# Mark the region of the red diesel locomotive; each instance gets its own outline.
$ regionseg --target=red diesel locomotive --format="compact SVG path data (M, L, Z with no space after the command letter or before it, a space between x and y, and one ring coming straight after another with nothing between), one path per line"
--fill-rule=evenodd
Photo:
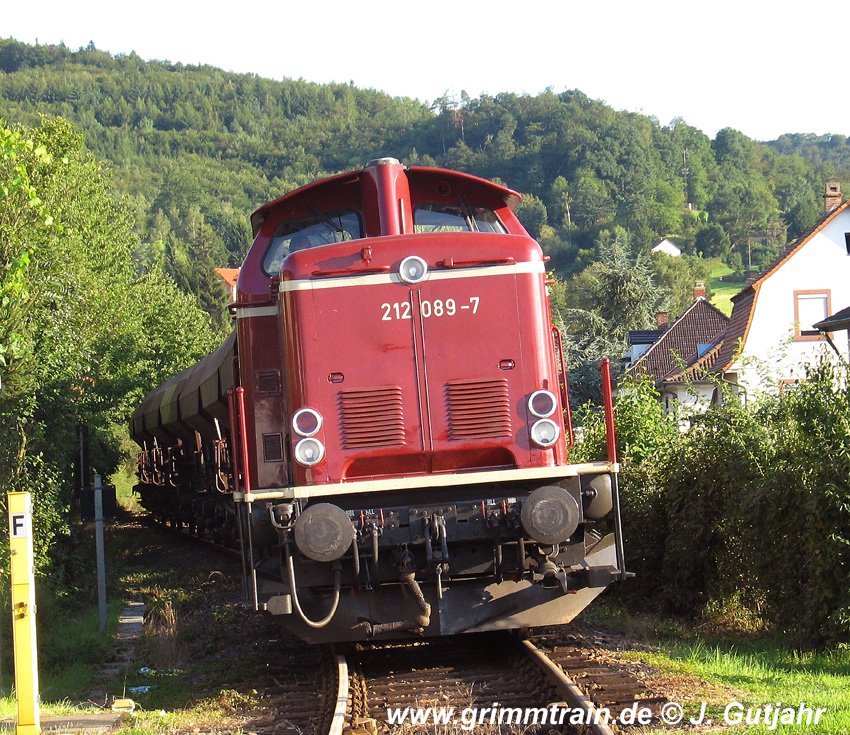
M242 550L246 592L254 607L278 615L288 629L310 641L355 640L521 628L569 622L614 579L625 578L617 496L617 469L608 391L609 458L605 463L569 464L567 452L571 434L561 340L549 313L544 255L514 214L520 196L505 187L457 171L403 166L393 159L379 159L358 170L309 184L259 208L251 218L255 239L240 272L235 303L236 333L219 350L150 393L133 414L131 433L141 447L138 490L144 506L159 518ZM608 525L614 530L605 536L595 528Z

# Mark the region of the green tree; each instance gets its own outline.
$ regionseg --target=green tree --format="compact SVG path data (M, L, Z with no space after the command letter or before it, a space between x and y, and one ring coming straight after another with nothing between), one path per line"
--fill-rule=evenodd
M660 252L651 254L651 264L654 281L666 295L666 300L671 316L675 318L683 313L694 301L694 288L697 282L708 283L710 274L709 269L701 259L686 256L672 257Z
M562 176L557 176L553 182L550 191L548 209L551 213L552 222L565 231L573 227L571 208L571 198L569 182Z
M706 258L717 257L725 258L730 253L730 243L728 235L722 226L717 223L710 223L700 229L697 233L694 244L695 249L698 254Z
M667 307L668 297L655 281L649 256L632 252L628 233L622 228L601 232L596 244L600 259L566 282L552 286L552 304L554 313L567 338L567 358L570 370L571 402L577 406L588 400L598 404L601 400L598 364L604 356L618 361L625 351L627 331L654 326L656 312Z
M0 398L0 483L8 489L33 491L37 530L36 545L40 568L48 562L53 540L65 531L72 496L78 424L91 427L93 463L102 474L109 474L120 460L119 441L135 401L164 374L159 367L185 366L202 355L215 342L207 320L187 296L175 301L174 286L154 275L138 280L132 256L137 247L130 211L116 202L105 170L84 147L82 136L66 120L44 120L38 128L9 127L0 123L0 193L0 273L2 277L0 335L5 363ZM166 309L175 304L182 312L165 311L158 319L173 322L173 328L151 329L150 309L155 303ZM193 330L188 338L174 336L177 328Z
M601 232L596 244L599 259L570 281L570 291L575 293L575 302L578 308L598 313L617 340L624 345L627 331L651 327L655 322L655 314L665 306L665 296L654 280L649 257L645 254L632 252L629 233L618 227L611 231L605 230Z
M574 186L575 190L573 198L573 212L574 220L579 227L590 229L609 220L614 212L604 184L592 171L584 170L579 173Z
M517 214L526 229L535 239L539 239L542 229L547 223L548 216L546 207L542 200L536 196L531 194L524 194L518 209Z

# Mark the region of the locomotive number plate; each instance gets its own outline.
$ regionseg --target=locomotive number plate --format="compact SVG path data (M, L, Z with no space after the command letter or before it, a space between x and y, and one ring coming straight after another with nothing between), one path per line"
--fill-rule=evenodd
M479 306L480 296L470 296L467 303L459 302L451 298L447 299L423 300L420 305L420 316L424 318L452 316L464 313L476 314ZM412 305L407 301L402 302L386 303L381 304L382 321L412 319Z

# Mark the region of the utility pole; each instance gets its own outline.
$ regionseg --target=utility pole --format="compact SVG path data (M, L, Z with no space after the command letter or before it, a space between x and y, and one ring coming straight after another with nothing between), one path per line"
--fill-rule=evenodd
M104 634L106 630L106 587L103 518L103 489L100 475L96 473L94 483L95 526L96 544L99 624L99 633Z

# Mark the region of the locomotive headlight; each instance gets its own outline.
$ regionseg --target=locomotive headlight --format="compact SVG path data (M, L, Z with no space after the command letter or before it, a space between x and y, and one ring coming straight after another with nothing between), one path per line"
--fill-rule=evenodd
M548 448L554 445L558 440L560 434L560 430L557 424L549 418L543 418L533 424L530 431L532 441L537 445L544 448Z
M323 444L318 439L312 438L303 438L295 445L294 452L295 459L301 464L307 466L313 466L323 459L325 451Z
M318 432L322 424L322 416L315 410L308 408L302 408L293 415L292 422L293 431L303 437L312 437Z
M428 267L425 261L421 258L417 256L410 256L402 260L399 269L399 276L401 280L409 284L415 284L421 282L426 276L428 272Z
M557 409L557 399L552 393L546 390L538 390L531 395L528 400L528 409L533 416L540 418L546 418L552 415Z

